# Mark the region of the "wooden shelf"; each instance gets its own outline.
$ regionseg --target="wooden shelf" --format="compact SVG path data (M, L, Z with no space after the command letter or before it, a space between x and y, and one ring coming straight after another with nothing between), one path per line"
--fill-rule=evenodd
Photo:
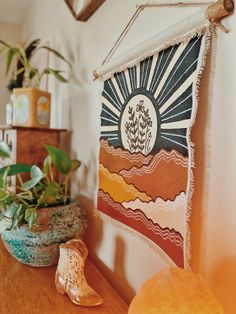
M128 306L111 286L108 282L101 274L92 262L88 258L85 271L88 283L104 298L104 304L96 307L82 307L74 305L69 299L67 295L61 295L56 292L54 282L54 278L56 267L36 268L21 264L10 255L3 246L2 241L0 241L0 274L1 278L0 283L0 313L7 314L72 314L76 313L85 314L127 314L128 310Z

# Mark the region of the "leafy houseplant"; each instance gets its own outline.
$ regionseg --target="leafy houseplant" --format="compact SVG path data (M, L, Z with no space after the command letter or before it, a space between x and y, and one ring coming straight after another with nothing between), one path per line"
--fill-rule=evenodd
M71 66L62 54L46 45L40 45L40 40L36 39L29 44L26 48L18 44L11 44L4 41L0 40L0 54L5 52L6 58L6 74L7 76L13 67L12 76L8 85L8 89L13 91L14 98L13 103L13 124L18 126L39 127L49 127L50 115L50 94L39 89L42 78L46 75L53 75L58 80L63 83L68 83L67 79L62 75L62 71L60 70L47 67L41 70L33 65L34 58L42 51L45 50L52 54L64 62Z
M0 230L4 244L10 253L22 262L34 266L48 266L56 263L58 258L58 245L76 236L84 233L86 226L86 218L83 209L79 208L76 203L71 203L68 190L68 184L72 174L80 165L79 160L71 160L66 153L62 150L53 146L45 146L48 154L44 161L43 170L35 165L31 166L23 164L18 164L8 165L0 169L0 205L1 209L0 220ZM15 188L15 190L10 188L7 183L7 176L17 175L19 184ZM10 157L8 146L4 142L0 142L0 156L5 159ZM61 183L55 179L55 168L64 177ZM28 173L30 177L27 181L23 182L21 175L23 173Z

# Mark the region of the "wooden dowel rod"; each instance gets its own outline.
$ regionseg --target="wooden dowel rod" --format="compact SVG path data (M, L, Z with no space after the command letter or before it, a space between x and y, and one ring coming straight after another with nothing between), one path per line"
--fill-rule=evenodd
M232 0L220 0L214 3L213 3L207 7L207 9L206 13L207 17L210 21L213 20L218 20L232 13L234 9L234 1Z
M216 2L212 3L207 6L205 12L206 18L210 21L218 21L220 26L220 19L233 13L234 9L234 0L219 0ZM186 5L202 5L207 3L190 3L190 4L183 2L177 2L179 3L167 4L155 4L151 5L147 4L138 6L136 11L123 32L122 33L113 47L104 61L103 64L109 59L111 54L113 54L114 50L115 50L132 23L136 18L140 11L147 7L171 6ZM99 77L95 69L93 73L94 80L98 79Z

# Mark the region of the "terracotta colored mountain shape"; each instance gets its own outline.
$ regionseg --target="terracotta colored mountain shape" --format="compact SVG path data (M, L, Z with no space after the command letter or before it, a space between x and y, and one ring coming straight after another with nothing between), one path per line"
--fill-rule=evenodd
M110 173L108 169L106 168L101 164L99 166L99 177L100 183L99 188L110 195L112 199L116 202L120 202L121 203L125 201L129 201L134 200L138 198L144 202L146 201L147 202L151 200L151 196L150 198L146 193L138 191L132 184L127 184L122 177L118 174L114 173Z
M114 148L113 146L109 146L108 142L105 140L100 140L100 158L99 156L100 163L104 165L109 171L113 173L117 173L123 169L130 169L132 166L141 167L145 165L149 164L153 156L152 155L146 156L145 156L141 153L130 153L128 150L124 150L120 148Z
M154 201L158 196L165 200L174 200L176 196L182 191L186 191L187 187L188 173L188 160L176 151L174 149L170 152L164 151L166 150L162 150L157 154L155 155L149 165L145 165L141 168L133 167L128 170L122 170L120 173L124 179L128 184L132 184L141 192L145 191Z
M185 224L182 222L186 220L186 210L187 202L186 193L182 192L178 195L177 195L174 201L169 200L165 201L161 198L158 198L154 201L147 202L143 202L138 199L128 202L123 202L122 205L124 208L133 210L140 209L144 213L147 218L152 220L155 224L157 221L161 228L170 227L168 228L173 229L183 235L185 234Z
M121 204L115 202L111 199L110 195L100 190L98 192L98 209L107 215L142 234L151 240L159 246L174 262L178 267L184 267L183 252L183 239L180 233L177 232L173 229L165 228L161 228L157 222L155 223L150 219L148 219L142 211L138 209L134 211L128 208L125 209Z

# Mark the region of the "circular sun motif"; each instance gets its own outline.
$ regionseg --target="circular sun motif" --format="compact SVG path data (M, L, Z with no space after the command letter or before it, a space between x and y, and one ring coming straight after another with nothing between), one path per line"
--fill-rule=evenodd
M101 139L106 141L114 147L119 147L129 151L134 154L140 152L145 155L158 153L162 148L168 151L175 149L187 157L189 148L188 131L192 124L196 109L192 96L195 92L194 84L197 68L202 36L197 36L188 42L177 44L161 51L139 62L133 66L116 73L105 81L102 96L101 131Z
M121 132L121 139L123 147L131 152L142 152L145 156L151 151L154 145L156 140L157 130L157 122L156 111L153 105L151 100L146 96L142 94L138 94L130 99L125 108L122 115L120 128Z

